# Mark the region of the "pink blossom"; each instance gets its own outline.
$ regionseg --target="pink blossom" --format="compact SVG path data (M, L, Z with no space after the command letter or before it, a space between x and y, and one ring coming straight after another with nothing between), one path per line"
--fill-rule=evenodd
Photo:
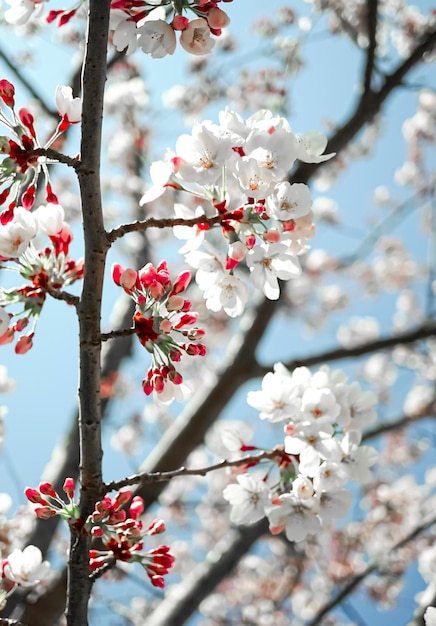
M211 37L210 29L206 20L202 18L198 18L191 21L186 29L180 34L180 43L185 50L190 53L196 55L201 55L209 53L216 43Z

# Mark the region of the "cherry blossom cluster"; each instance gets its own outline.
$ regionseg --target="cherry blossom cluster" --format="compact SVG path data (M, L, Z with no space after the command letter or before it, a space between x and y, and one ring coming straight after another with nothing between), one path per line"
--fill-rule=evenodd
M72 525L80 519L79 510L74 501L75 483L72 478L67 478L64 483L63 490L68 499L68 503L60 497L49 482L44 482L40 483L38 489L29 487L25 489L25 494L30 503L38 505L33 511L39 519L47 519L59 514L62 519L69 521Z
M198 341L204 335L204 331L194 325L198 318L198 313L191 311L191 302L181 295L186 290L191 278L190 272L184 270L172 283L166 262L162 261L156 268L150 262L138 271L129 268L124 269L118 264L113 264L112 275L115 283L123 288L134 301L136 305L136 311L133 318L135 331L140 342L152 355L152 363L142 384L145 395L155 392L155 397L161 402L166 403L183 396L183 378L174 364L179 363L183 355L202 356L206 355L206 347Z
M159 3L140 0L113 0L111 4L111 23L110 27L113 31L113 43L118 51L126 50L127 54L131 54L139 47L144 53L149 54L154 58L160 58L174 53L177 44L176 33L180 31L179 44L189 53L195 55L205 55L215 46L215 41L212 36L218 37L230 21L228 14L217 6L222 0L211 1L207 0L163 0ZM182 13L191 11L195 18L191 20ZM228 3L233 0L223 0Z
M300 136L294 134L286 120L262 109L245 121L236 113L228 109L219 113L219 125L207 121L195 124L191 135L183 134L177 141L175 152L168 152L165 159L153 163L150 171L153 185L140 200L145 204L161 196L168 187L188 192L206 203L206 207L194 211L182 204L175 204L176 217L200 219L197 228L174 227L174 236L188 240L181 250L190 266L197 269L196 280L204 295L207 307L213 311L224 310L231 318L240 315L243 311L249 295L248 285L234 273L238 265L243 260L250 271L252 282L269 299L278 299L280 294L279 280L288 280L301 274L298 258L308 247L308 241L314 234L309 187L302 183L289 183L285 176L298 159L312 164L329 160L334 154L323 154L328 140L315 130ZM203 213L207 217L220 216L222 229L227 246L226 252L221 253L208 238L208 225L199 223Z
M111 0L110 30L113 31L112 42L118 51L126 50L128 55L139 49L155 58L160 58L174 53L177 44L176 33L180 33L179 42L183 49L194 55L204 55L209 53L215 45L215 37L219 37L226 26L231 22L226 12L218 6L221 2L228 4L231 0ZM6 21L17 26L27 23L30 18L42 16L44 0L5 0L10 6L4 15ZM45 18L48 23L56 22L60 28L69 22L84 4L84 0L77 0L72 7L65 9L54 9L49 11ZM184 13L192 13L195 18L189 19Z
M48 149L53 143L70 125L80 121L82 104L80 98L74 98L70 86L57 86L55 96L55 101L61 120L52 136L42 145L39 141L34 123L34 117L28 109L22 108L15 110L15 86L6 79L0 79L0 99L10 112L8 116L0 106L0 121L7 129L9 136L0 136L0 153L7 156L0 163L0 185L5 186L0 193L0 206L9 201L7 209L1 213L0 217L2 225L11 218L20 197L23 206L29 210L33 205L37 188L38 182L42 174L45 179L46 202L58 202L51 188L47 157L34 152L39 149Z
M148 576L152 585L161 588L165 586L164 576L168 573L174 561L169 547L164 544L145 552L142 551L145 537L163 533L165 529L165 525L162 519L155 519L147 528L143 528L142 520L138 519L144 508L142 497L136 496L132 499L132 491L122 491L113 500L108 496L96 503L95 510L85 525L85 529L89 530L93 536L101 540L105 546L105 550L90 550L90 567L92 571L97 571L101 568L112 565L116 560L127 562L137 562L141 564ZM123 507L131 500L128 513Z
M165 583L163 576L167 574L174 561L168 546L162 545L142 553L145 537L163 533L166 529L163 520L155 519L146 529L139 518L144 509L143 499L129 491L121 491L113 498L106 496L95 504L95 509L84 523L80 518L79 506L74 502L75 484L73 478L66 478L62 489L67 498L67 503L54 489L50 482L40 483L38 489L28 487L24 493L30 502L37 505L33 511L39 519L47 519L57 514L79 532L85 532L98 539L103 545L103 549L90 549L90 571L96 573L101 569L113 566L117 560L125 562L139 562L144 568L153 586L163 588Z
M346 375L341 371L324 367L313 374L305 367L296 368L291 374L280 362L263 378L261 390L248 393L247 403L260 411L260 418L271 423L283 423L284 442L275 447L279 478L271 477L271 468L264 472L258 465L255 475L244 473L237 476L237 484L228 485L223 492L224 498L232 505L231 520L237 524L251 524L267 516L272 534L285 530L288 540L300 541L328 526L333 519L343 517L351 504L352 494L344 488L350 479L363 484L371 479L370 467L376 462L376 452L372 447L360 445L363 427L374 422L376 416L374 408L375 394L362 391L358 382L348 383ZM239 442L235 444L242 451L259 449Z
M42 205L32 212L23 206L11 207L0 216L0 267L16 271L29 283L20 287L0 288L0 345L14 341L16 332L20 334L15 347L16 354L22 354L28 351L32 346L36 325L48 293L54 294L83 277L84 267L82 258L74 262L69 256L69 246L72 240L72 234L68 225L65 221L63 207L55 201ZM40 250L34 245L38 235L48 236L51 244ZM7 312L5 307L21 306L16 312ZM31 317L33 322L30 332L28 328ZM21 334L25 329L27 334Z
M19 549L15 549L5 558L1 562L0 595L0 611L4 608L7 598L20 587L29 589L46 580L50 573L50 566L48 561L43 561L41 552L35 545L29 545L22 551Z

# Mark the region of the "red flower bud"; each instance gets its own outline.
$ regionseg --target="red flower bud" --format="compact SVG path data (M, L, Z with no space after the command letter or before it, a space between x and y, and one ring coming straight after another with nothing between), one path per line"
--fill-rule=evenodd
M50 482L43 482L45 483L40 483L39 487L39 491L44 495L49 496L55 498L57 497L57 494L54 489Z

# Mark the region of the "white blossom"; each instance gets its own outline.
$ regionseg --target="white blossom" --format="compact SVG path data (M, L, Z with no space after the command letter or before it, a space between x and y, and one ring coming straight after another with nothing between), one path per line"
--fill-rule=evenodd
M370 446L360 446L360 435L355 431L351 431L346 433L341 443L343 454L342 463L347 472L350 479L363 484L368 483L372 478L372 474L369 468L377 462L378 455L375 449Z
M248 287L244 282L234 275L226 274L218 282L214 282L205 290L204 295L207 308L215 312L222 310L230 317L236 317L241 315L244 311L249 295L249 291Z
M7 22L18 26L24 24L28 21L35 9L38 3L30 0L6 0L7 4L9 4L10 8L4 12L4 17Z
M7 258L17 258L25 252L30 242L35 236L37 232L37 222L32 214L21 207L17 207L14 211L13 219L5 225L0 225L0 256Z
M288 280L293 277L300 275L301 269L298 259L294 256L288 253L286 246L280 243L256 245L247 255L247 264L251 272L252 279L256 287L263 291L264 295L271 300L278 300L280 293L278 279L284 280Z
M314 509L310 506L308 502L301 500L292 494L284 494L277 498L271 506L267 507L266 512L270 525L270 530L274 535L284 529L287 537L290 541L299 542L303 540L309 535L318 533L321 527L320 521Z
M174 53L176 46L176 39L174 29L164 20L160 19L154 20L150 19L145 21L142 25L138 27L137 31L139 35L138 40L138 44L145 54L149 54L154 58L161 58Z
M62 229L65 215L63 207L60 204L49 203L46 205L42 205L33 212L33 215L37 221L38 225L40 231L49 236L54 236Z
M267 372L262 381L262 391L250 391L247 396L247 403L260 411L260 418L271 422L290 421L296 413L299 403L297 399L297 390L294 382L289 374L286 375L280 372Z
M265 507L268 503L268 498L269 490L264 481L247 474L242 474L237 476L237 484L228 485L223 492L223 496L232 506L230 518L233 523L246 525L254 523L264 517L265 513Z
M55 93L55 101L58 113L70 123L76 123L81 120L82 110L82 101L79 97L74 98L73 95L72 88L68 86L61 86L57 85Z
M286 221L300 217L309 213L311 206L311 197L309 188L304 183L295 183L291 185L287 180L276 184L271 195L267 197L266 205L271 216L278 220Z
M198 183L202 185L215 185L222 176L223 167L228 164L234 156L229 139L220 135L212 124L194 124L191 135L183 134L178 138L176 145L176 153L179 158L177 165L177 177L183 181Z
M307 163L320 163L328 160L335 156L336 153L322 154L327 146L327 138L321 133L317 131L310 131L300 136L297 136L297 158Z
M42 561L42 555L40 550L35 546L29 545L23 551L16 549L9 555L3 565L3 575L9 580L23 587L31 587L37 584L42 580L46 579L49 573L50 567L48 561Z

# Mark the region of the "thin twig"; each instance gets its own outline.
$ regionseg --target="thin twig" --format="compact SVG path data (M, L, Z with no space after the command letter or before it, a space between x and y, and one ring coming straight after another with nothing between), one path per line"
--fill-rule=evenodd
M135 328L128 328L124 329L116 330L101 334L101 341L107 341L111 339L113 339L127 337L134 335L137 332Z
M107 237L110 244L129 233L145 231L149 228L157 228L161 229L170 228L176 226L187 226L206 225L210 226L234 219L240 220L240 214L227 213L217 215L212 217L200 216L188 219L180 218L149 218L122 225L108 232Z
M307 626L316 626L320 624L322 620L331 610L340 605L342 601L352 593L360 584L368 576L382 567L383 563L375 561L359 574L353 577L345 587L333 598L320 609L315 617ZM390 550L389 553L395 552L414 539L426 530L432 525L436 523L436 516L433 512L432 516L427 516L425 520L405 537L394 545Z
M428 321L415 329L371 341L367 341L361 344L348 348L337 348L302 358L294 359L284 363L288 370L292 370L300 366L305 366L309 367L317 364L353 358L396 347L396 346L409 344L432 337L436 335L436 323L432 321ZM273 364L263 366L253 361L250 377L260 377L272 370Z
M107 492L120 489L125 487L139 484L143 485L152 484L159 482L169 481L177 477L186 476L206 476L208 473L230 467L253 466L258 464L264 460L283 459L286 454L281 450L274 450L269 452L263 452L256 455L247 456L233 461L223 460L217 463L201 468L191 469L183 467L171 471L161 472L146 472L128 477L118 481L112 481L106 484L105 488Z
M80 298L70 293L63 290L54 289L47 285L46 290L49 295L55 299L67 302L69 304L77 308L80 302Z
M37 148L31 151L30 156L42 156L46 157L52 161L64 164L76 170L81 166L81 162L78 158L74 157L70 157L50 148Z

